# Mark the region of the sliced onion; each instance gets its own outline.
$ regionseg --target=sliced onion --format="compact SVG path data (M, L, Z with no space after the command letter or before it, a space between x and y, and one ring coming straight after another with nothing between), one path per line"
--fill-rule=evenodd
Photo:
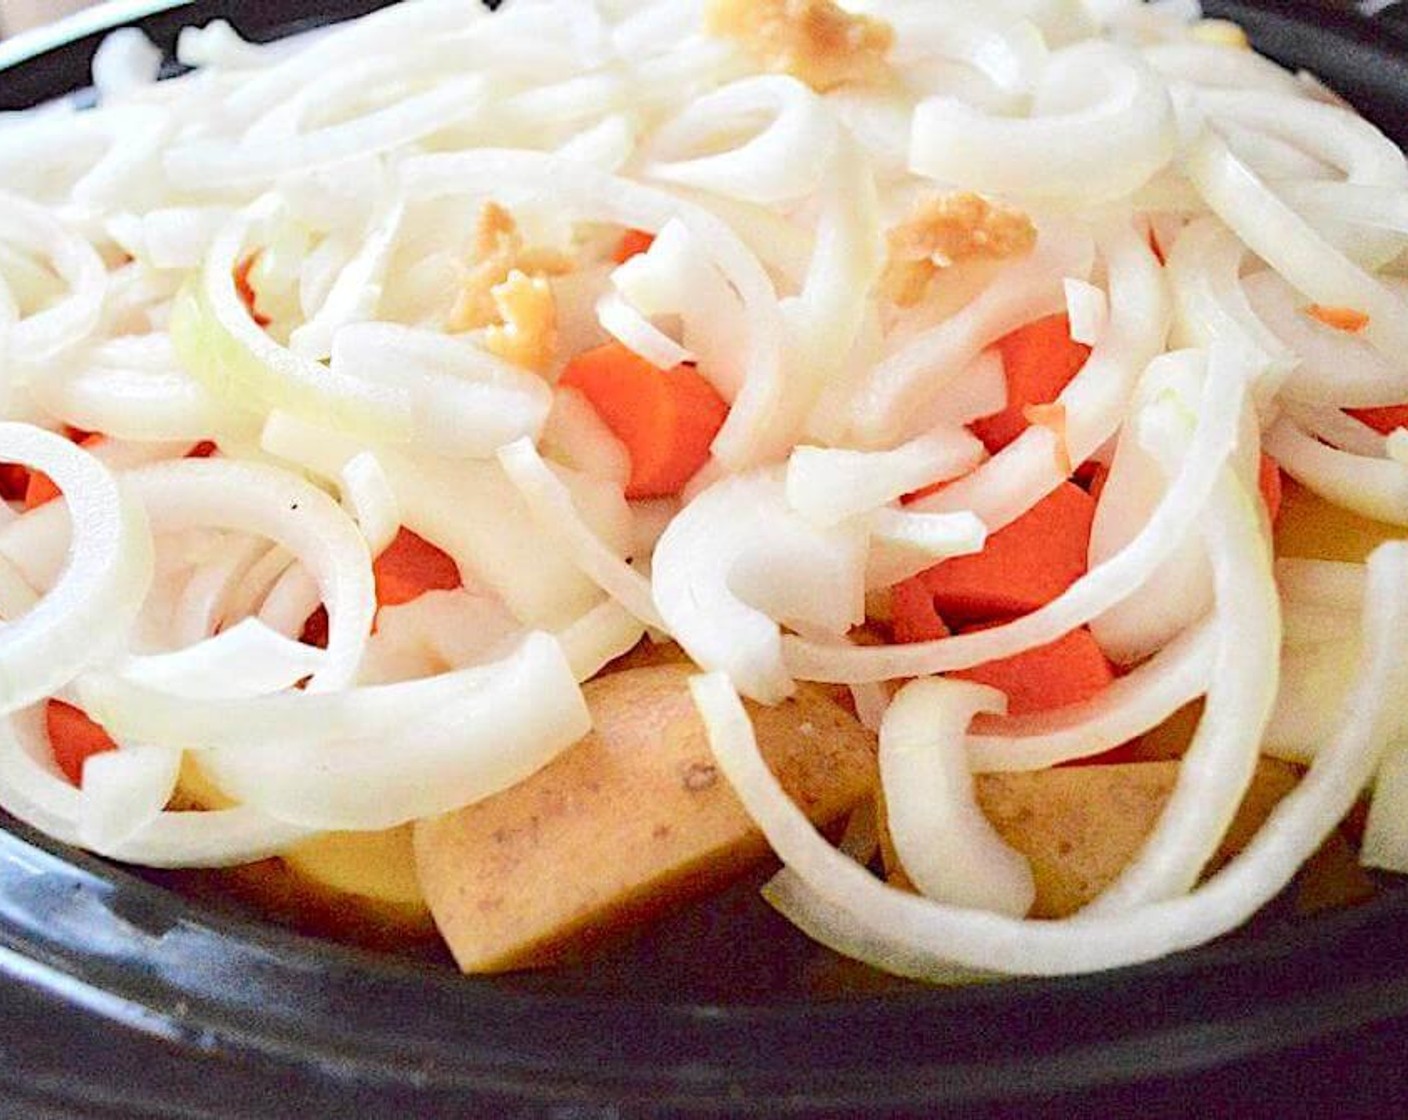
M1265 434L1265 449L1289 475L1316 493L1337 505L1371 519L1398 525L1408 525L1408 466L1391 459L1374 459L1339 451L1310 437L1291 421L1282 419Z
M150 530L140 507L97 460L64 438L26 425L0 422L0 460L19 463L48 475L63 493L72 530L67 562L58 580L38 604L20 618L0 626L0 715L13 712L56 692L88 666L112 652L138 614L153 570ZM50 517L63 517L61 510Z
M371 555L378 556L392 543L400 527L400 515L394 491L377 457L371 452L363 452L351 457L341 471L339 477L344 500L364 537Z
M248 618L211 638L174 653L137 656L126 659L116 667L117 674L134 685L194 699L221 699L263 695L293 687L296 683L317 673L326 657L323 651L282 637L257 620Z
M916 174L981 191L1090 205L1127 196L1159 171L1174 156L1176 135L1173 111L1164 85L1136 56L1110 44L1087 42L1055 52L1042 75L1035 98L1036 114L1029 118L987 117L952 99L930 99L916 108L909 165Z
M571 493L545 464L529 440L521 440L501 450L498 457L506 474L526 503L531 516L542 531L558 543L583 572L645 625L661 629L665 625L653 602L650 582L604 543L581 518L573 503Z
M970 721L980 712L1002 713L1006 699L994 689L965 682L931 679L911 682L899 691L886 711L879 735L879 764L891 837L906 874L928 899L1021 917L1031 908L1036 892L1032 870L1026 859L1006 844L978 806L975 784L964 750L964 733Z
M863 618L865 535L853 527L820 528L789 509L781 476L775 471L729 477L705 490L674 519L657 546L653 567L654 601L669 630L699 666L727 671L745 693L764 703L775 703L791 694L795 687L783 662L779 621L814 625L832 634L842 634Z
M981 521L971 513L932 514L882 508L872 512L868 518L871 537L871 548L867 568L866 585L869 590L888 588L946 559L979 553L986 542L987 530Z
M802 446L793 451L786 474L787 499L792 508L822 527L833 526L849 518L867 513L931 484L947 482L974 468L985 454L982 444L963 428L936 431L887 452L870 452Z

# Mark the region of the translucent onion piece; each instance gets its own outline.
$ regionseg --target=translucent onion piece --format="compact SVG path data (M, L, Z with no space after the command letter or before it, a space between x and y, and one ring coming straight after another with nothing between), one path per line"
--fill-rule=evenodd
M795 687L783 662L779 622L809 624L840 635L863 618L865 539L863 533L852 527L819 528L791 510L786 502L783 481L776 471L729 477L704 491L674 519L659 542L653 561L654 602L670 631L699 666L727 671L746 694L764 703L775 703L791 694Z
M1398 525L1408 525L1408 466L1391 459L1374 459L1337 450L1310 437L1291 421L1282 419L1265 434L1265 449L1292 478L1333 503L1368 518Z
M369 553L377 557L392 543L400 527L400 515L394 491L380 463L373 452L362 452L352 457L341 470L339 478L344 501L367 542Z
M1364 865L1401 874L1408 873L1408 750L1398 741L1387 753L1376 774L1359 859Z
M112 850L119 847L159 818L176 788L181 762L181 752L177 749L149 746L131 746L91 756L83 765L83 781L79 822L79 837L83 845L92 850Z
M597 314L602 327L624 346L656 368L668 370L697 358L694 354L680 345L653 324L615 292L603 294L597 305Z
M655 133L644 173L653 179L703 189L747 202L774 204L797 200L815 191L837 137L836 125L824 102L803 83L784 74L745 78L697 99ZM765 113L771 117L761 132L731 150L689 158L690 149L718 147L718 140Z
M986 542L987 530L981 521L972 513L930 514L882 508L874 511L868 518L871 537L871 548L867 568L866 584L868 590L888 588L946 559L980 552Z
M986 192L1088 205L1128 196L1161 169L1174 156L1176 137L1173 110L1163 83L1134 55L1109 43L1087 42L1054 52L1040 80L1031 118L988 117L953 99L933 99L921 103L915 111L910 158L910 170L925 177Z
M262 695L293 687L296 683L315 674L326 657L323 651L291 640L276 633L256 619L246 619L211 638L174 653L130 657L116 666L116 672L126 681L145 688L169 692L182 697L220 699Z
M1115 680L1088 701L1049 712L1000 720L979 721L966 741L971 766L976 773L1036 771L1105 753L1154 729L1207 690L1212 659L1216 649L1214 628L1205 622L1174 639L1147 661Z
M136 618L151 578L153 565L150 530L140 507L97 460L64 438L27 425L0 422L0 460L19 463L48 475L63 493L72 528L67 561L58 581L33 609L0 627L0 715L13 712L56 692L90 664L111 653Z
M1264 731L1277 696L1280 641L1280 606L1256 497L1227 468L1210 504L1203 539L1212 564L1219 633L1203 715L1181 766L1175 787L1145 845L1089 910L1110 913L1183 894L1192 888L1231 824L1254 775Z
M162 52L137 28L124 28L109 34L95 52L92 64L93 85L101 103L106 104L150 85L157 80L162 60Z
M587 475L625 487L631 475L630 457L624 445L607 426L595 409L579 391L569 388L559 388L554 395L552 408L545 422L540 443L543 454L554 461Z
M1226 143L1210 131L1205 131L1185 157L1185 170L1211 209L1255 252L1311 302L1354 309L1370 316L1363 336L1382 353L1391 357L1408 352L1408 317L1403 299L1336 250L1226 147Z
M107 284L106 270L100 257L88 242L57 220L49 210L7 191L0 193L0 243L8 243L47 259L68 290L67 295L43 310L29 316L9 327L6 360L13 365L11 375L41 368L57 354L86 340L99 325Z
M315 579L329 615L329 634L325 660L308 685L311 692L344 688L355 678L377 606L367 544L350 519L328 495L288 472L252 463L223 460L187 460L143 469L128 475L128 484L144 504L157 532L167 532L194 526L211 526L267 537L291 552Z
M887 452L868 452L803 446L796 449L789 460L786 478L787 499L793 508L820 526L827 527L895 501L904 495L935 483L947 482L974 468L986 454L981 443L963 428L934 432Z
M867 962L918 976L951 976L953 964L991 971L1035 975L1069 974L1137 963L1209 941L1245 921L1281 889L1343 817L1373 773L1401 713L1405 671L1397 655L1398 638L1408 620L1408 550L1392 544L1371 559L1371 584L1364 611L1368 639L1359 685L1347 706L1338 732L1297 788L1281 803L1243 854L1191 895L1111 915L1060 922L1020 922L996 914L942 905L887 887L827 843L785 795L758 752L747 715L723 676L717 673L690 683L717 760L747 808L794 875L772 886L789 893L788 910L805 909L812 929L825 929L827 943L863 947Z
M306 836L308 832L275 821L255 811L243 807L213 812L165 812L119 843L95 848L98 855L152 867L214 867L244 864L278 854L283 849ZM47 745L42 736L43 709L35 708L0 719L0 805L11 815L60 842L79 847L85 843L80 831L83 812L82 793L46 764ZM23 740L17 732L16 723L28 724Z
M332 348L332 372L364 385L390 387L410 401L416 443L441 454L469 458L486 458L518 437L538 434L551 406L551 393L541 379L501 360L467 340L385 323L360 323L339 329Z
M506 789L532 774L591 730L591 719L573 673L556 641L543 633L530 634L504 661L463 671L460 695L422 714L388 740L380 735L317 743L278 741L207 753L202 760L214 780L234 797L277 818L306 827L351 830L389 828L422 817L453 810Z
M500 451L498 458L507 476L524 500L534 521L545 534L556 541L585 574L645 625L661 629L666 627L653 601L650 581L609 548L582 520L573 503L571 493L545 464L529 440L521 440Z
M645 628L636 617L614 600L609 600L597 606L559 632L558 639L578 681L584 682L594 677L612 661L633 649L645 635Z
M1098 344L1106 328L1109 316L1108 300L1104 292L1085 281L1068 278L1064 283L1067 313L1070 323L1070 336L1074 341L1092 347Z
M1036 894L1032 871L1027 861L1004 842L978 805L974 781L964 749L964 732L975 715L981 712L1002 713L1006 700L997 690L965 682L932 679L909 682L894 698L884 716L879 734L879 762L890 834L906 874L928 899L1021 917L1029 910Z
M1360 335L1339 331L1320 323L1307 314L1307 302L1283 278L1268 270L1249 275L1242 286L1243 298L1282 353L1293 354L1296 360L1284 380L1284 395L1297 401L1341 407L1370 407L1393 404L1408 398L1408 356L1385 354ZM1177 259L1183 250L1182 241L1173 253Z

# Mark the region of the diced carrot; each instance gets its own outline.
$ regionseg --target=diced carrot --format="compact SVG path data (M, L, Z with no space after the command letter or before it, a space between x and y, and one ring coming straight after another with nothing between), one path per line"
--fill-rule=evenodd
M624 493L630 500L675 496L709 459L709 448L728 415L728 406L709 382L688 364L662 371L614 341L580 354L569 363L559 384L581 391L607 426L625 444L631 460L631 477Z
M1051 643L1014 656L948 674L952 677L989 685L1005 693L1008 698L1008 715L1017 716L1061 708L1090 699L1115 680L1113 669L1088 629L1082 627Z
M257 295L251 281L251 273L258 261L260 253L253 253L242 260L235 269L234 277L237 293L255 323L261 327L267 327L272 320L257 310Z
M81 710L57 700L50 700L46 706L46 718L47 732L56 764L74 786L81 786L84 764L91 756L117 749L117 745L100 726L88 718Z
M1283 497L1282 475L1278 463L1268 455L1261 453L1258 482L1260 492L1271 522L1274 526L1279 516Z
M1370 324L1370 316L1353 308L1314 304L1306 308L1306 314L1327 326L1348 333L1357 333L1362 331Z
M1096 460L1089 460L1076 470L1074 480L1086 490L1094 501L1098 503L1110 473L1110 469L1107 465Z
M0 500L7 501L19 501L24 498L30 481L30 471L22 465L15 463L0 463Z
M24 497L24 509L30 511L39 508L60 497L62 492L47 475L41 472L30 472ZM82 447L91 449L103 441L103 436L96 434L82 434L73 429L71 436Z
M940 616L951 622L969 623L1019 615L1038 608L1060 595L1087 571L1087 551L1095 507L1094 499L1078 486L1068 481L1007 527L990 536L982 552L945 561L921 574Z
M1403 427L1408 428L1408 404L1381 407L1346 410L1348 414L1383 435L1388 435L1398 428Z
M325 606L320 605L317 609L306 621L299 639L301 643L325 650L328 644L329 617Z
M935 608L933 596L922 577L914 577L895 585L891 590L892 631L894 642L908 644L939 639L949 636L950 632Z
M613 260L620 265L635 256L647 251L652 245L654 241L654 236L639 230L632 229L627 231L622 237L613 255Z
M375 561L374 568L378 606L394 606L410 602L432 590L454 590L462 586L459 570L451 557L410 530L402 528L392 543Z
M995 453L1017 438L1029 426L1025 411L1029 406L1051 404L1081 369L1089 357L1090 348L1071 339L1067 315L1057 314L1027 324L1003 338L998 344L1004 367L1008 393L1007 407L1001 412L974 422L971 427L990 452Z

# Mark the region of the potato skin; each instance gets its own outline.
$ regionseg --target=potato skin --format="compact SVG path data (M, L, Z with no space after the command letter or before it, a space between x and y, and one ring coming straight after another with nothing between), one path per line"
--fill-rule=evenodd
M584 686L595 731L530 779L496 797L416 825L415 848L420 881L437 923L462 969L479 973L537 966L575 958L679 901L709 892L768 857L766 842L717 768L687 687L691 666L664 665L609 674ZM816 824L827 824L872 793L876 782L874 737L817 688L803 686L795 697L773 708L749 705L760 748L785 789Z

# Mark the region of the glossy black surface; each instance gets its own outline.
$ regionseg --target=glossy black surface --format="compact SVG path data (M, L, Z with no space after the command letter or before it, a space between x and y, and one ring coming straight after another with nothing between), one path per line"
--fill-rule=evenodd
M17 826L0 849L0 1114L33 1117L219 1116L224 1117L644 1116L660 1113L889 1115L989 1111L1020 1115L1182 1115L1197 1101L1255 1114L1401 1112L1408 1003L1408 891L1389 890L1367 906L1310 921L1269 913L1247 934L1142 968L1058 982L1020 982L946 991L908 989L822 998L807 991L805 958L792 959L780 924L752 914L733 956L734 977L708 976L705 920L697 958L660 952L638 973L621 964L573 974L466 981L446 969L333 947L198 906L98 860L61 852ZM1408 38L1394 26L1361 22L1319 4L1209 5L1249 26L1262 50L1317 70L1401 140L1408 140ZM167 47L181 25L231 13L244 32L266 39L320 20L360 14L374 4L197 3L143 23ZM19 106L82 84L96 38L36 58L0 80L0 101Z

